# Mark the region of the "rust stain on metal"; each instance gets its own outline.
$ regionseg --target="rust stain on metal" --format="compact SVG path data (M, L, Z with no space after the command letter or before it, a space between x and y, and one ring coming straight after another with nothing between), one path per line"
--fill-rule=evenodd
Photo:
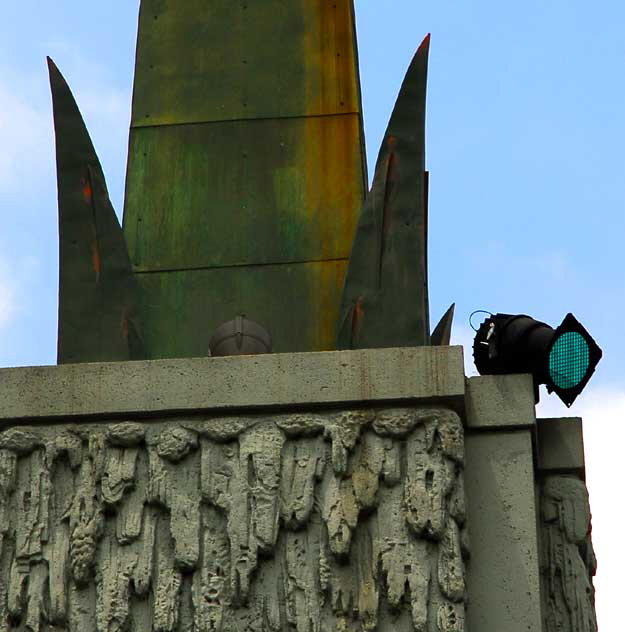
M385 252L386 252L389 232L392 222L393 207L390 203L390 197L393 186L397 180L397 165L396 154L393 150L395 143L394 137L389 137L388 145L390 150L387 160L386 169L386 174L384 190L384 199L381 211L381 221L380 240L378 256L378 287L382 287L382 270Z
M298 160L303 166L306 185L304 211L307 215L306 220L312 231L322 243L335 244L334 252L349 253L364 193L358 168L359 122L357 114L341 117L325 117L321 123L316 117L306 118L304 141L300 146ZM324 206L326 214L332 210L338 214L331 222L316 215ZM340 212L337 208L336 201L340 201Z
M305 10L310 13L310 26L304 34L304 53L307 114L354 112L360 112L353 24L352 2L319 2Z
M101 256L97 225L97 214L94 197L93 176L92 171L90 166L88 166L84 180L83 193L85 201L90 207L92 216L91 218L92 222L91 225L92 239L90 244L91 252L92 265L95 275L95 283L98 284L100 280L101 268Z
M306 221L322 242L338 244L336 250L349 253L365 193L365 178L359 90L357 80L356 45L354 37L352 2L312 2L309 11L316 28L307 29L304 38L306 114L322 111L325 115L321 124L314 116L307 119L304 138L300 148L300 159L306 175ZM317 294L318 314L317 349L334 349L332 314L338 314L339 305L337 301L343 286L348 261L325 261L312 272L318 277L310 284ZM326 206L327 212L340 213L335 221L322 221L315 211ZM332 200L340 200L340 210L335 209L336 205L327 203ZM318 199L320 204L310 203Z
M363 305L364 297L360 296L355 303L352 315L351 332L352 340L357 340L362 323L364 319L364 310Z
M93 194L93 190L90 182L87 178L83 184L83 190L82 188L83 196L84 198L87 203L90 203L92 199Z
M126 307L122 308L121 323L121 330L124 341L128 341L130 324L129 325L128 311Z
M330 350L334 348L335 334L335 325L338 314L340 294L344 279L347 266L347 260L335 260L333 261L323 261L307 267L312 278L309 284L309 289L312 293L315 300L309 304L314 307L314 316L311 320L310 330L308 334L314 348L320 350Z
M95 274L95 280L96 284L99 283L100 278L101 266L101 259L98 241L96 237L91 243L92 259L92 263Z
M306 187L306 201L303 211L311 234L316 234L323 244L336 244L334 251L349 253L364 197L364 179L360 163L361 130L359 114L347 114L343 116L325 116L321 122L317 117L307 117L303 142L300 147L298 159L304 168ZM326 350L334 348L334 329L336 321L332 322L332 314L338 315L340 297L348 261L327 260L310 272L318 276L311 284L310 289L315 291L315 296L311 296L311 304L317 303L320 308L314 335L317 340L315 349ZM317 212L324 207L326 213L337 213L332 222L322 219ZM344 83L334 67L334 80L340 84Z

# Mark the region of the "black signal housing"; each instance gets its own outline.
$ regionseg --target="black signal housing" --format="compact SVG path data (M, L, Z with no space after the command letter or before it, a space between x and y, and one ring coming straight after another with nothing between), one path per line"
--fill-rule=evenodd
M494 374L527 373L533 375L536 401L538 401L538 385L545 384L549 393L555 392L567 407L571 406L588 382L602 356L602 351L589 333L570 312L556 329L525 314L507 314L499 313L490 316L481 324L474 339L473 352L476 368L481 375Z

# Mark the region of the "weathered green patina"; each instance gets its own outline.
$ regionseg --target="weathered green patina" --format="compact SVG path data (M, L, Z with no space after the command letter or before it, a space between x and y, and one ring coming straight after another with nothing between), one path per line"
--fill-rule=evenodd
M109 198L102 169L81 115L70 89L54 63L48 60L53 103L56 144L60 248L58 363L69 363L138 359L144 356L135 307L137 288L127 251L124 236Z
M272 334L274 352L281 353L291 350L308 351L312 348L322 348L326 345L325 330L316 325L327 322L328 314L336 316L346 265L344 261L335 261L255 266L209 267L201 269L139 274L142 288L141 303L145 336L148 341L158 341L158 350L161 357L192 357L206 354L211 336L219 325L235 316L243 305L247 305L246 316L260 323L282 323L282 329ZM251 304L249 299L261 293L268 299ZM308 327L306 337L302 336L303 327Z
M141 2L124 226L131 258L141 286L146 342L151 357L179 357L204 355L211 332L222 322L242 312L270 329L276 351L331 350L346 264L365 190L366 177L352 1L332 2L325 0L267 0L263 2L201 1L145 0Z
M425 110L429 35L420 46L409 68L383 140L377 161L373 184L361 214L348 268L341 308L337 343L339 349L411 346L430 344L427 272L427 177L425 169Z
M350 136L358 136L358 121L355 117L329 116L322 117L234 121L212 124L168 125L132 130L126 209L137 209L132 215L126 210L125 231L133 252L133 264L138 272L316 261L348 258L354 226L354 213L344 213L345 208L352 209L361 202L362 196L352 185L352 176L361 169L361 154L355 144L336 145L332 136L348 131Z
M352 0L335 1L331 0L193 0L142 0L139 25L132 127L268 118L360 113L360 100L355 65L354 28Z

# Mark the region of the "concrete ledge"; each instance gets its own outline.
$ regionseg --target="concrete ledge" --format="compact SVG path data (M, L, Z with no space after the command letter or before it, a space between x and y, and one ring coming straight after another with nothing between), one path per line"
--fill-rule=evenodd
M145 415L153 413L216 410L402 400L411 399L424 403L442 401L461 406L464 398L465 383L461 346L386 349L167 360L136 362L89 364L0 369L0 420L61 418L65 420L78 417L95 416Z
M503 375L474 377L467 379L466 416L468 428L482 430L491 430L501 428L525 428L535 426L535 409L533 381L530 375L517 374L515 375Z
M584 457L582 422L581 418L573 417L571 418L542 418L537 420L537 469L542 472L566 472L582 474L585 466Z

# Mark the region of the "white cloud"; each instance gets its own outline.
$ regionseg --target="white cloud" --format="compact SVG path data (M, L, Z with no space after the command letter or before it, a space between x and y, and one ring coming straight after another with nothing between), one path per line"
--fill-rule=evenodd
M19 308L18 299L18 295L19 281L16 276L11 274L8 267L4 261L0 260L0 331L6 328L10 323L16 314Z
M54 188L55 164L54 129L48 78L44 60L36 72L24 72L18 75L10 69L0 67L0 145L3 149L0 155L0 195L18 194L22 197L31 196L36 198L43 188ZM117 88L111 79L103 73L97 64L90 64L88 60L71 57L66 70L60 65L74 95L106 170L106 163L125 164L130 113L130 93Z
M8 324L14 315L15 309L16 294L14 285L5 279L0 278L0 329L1 329Z
M97 139L96 145L102 145L103 152L120 150L119 142L122 138L121 150L125 151L130 120L131 100L131 85L126 86L126 89L120 89L119 82L114 80L111 74L111 69L84 55L84 51L72 42L55 39L48 44L51 56L70 86L90 133Z
M3 149L0 153L0 192L22 192L25 196L38 189L42 178L49 178L53 168L53 138L51 117L46 104L32 99L29 95L19 92L19 83L4 76L0 79L0 145Z
M536 411L539 417L556 417L575 416L583 419L586 478L592 514L593 542L598 562L597 574L595 578L596 606L599 628L603 632L622 632L622 619L620 608L620 587L618 579L625 564L625 548L622 544L622 526L625 521L625 506L622 501L625 478L622 464L625 460L625 384L609 386L594 386L591 381L571 409L567 409L557 397L541 394L541 401Z
M580 402L575 414L583 418L586 465L586 475L593 519L593 542L598 561L598 569L595 581L597 610L599 629L603 632L622 632L619 579L625 566L625 550L622 533L625 520L625 506L622 499L625 480L623 465L625 458L625 384L610 387L590 387L580 397Z

